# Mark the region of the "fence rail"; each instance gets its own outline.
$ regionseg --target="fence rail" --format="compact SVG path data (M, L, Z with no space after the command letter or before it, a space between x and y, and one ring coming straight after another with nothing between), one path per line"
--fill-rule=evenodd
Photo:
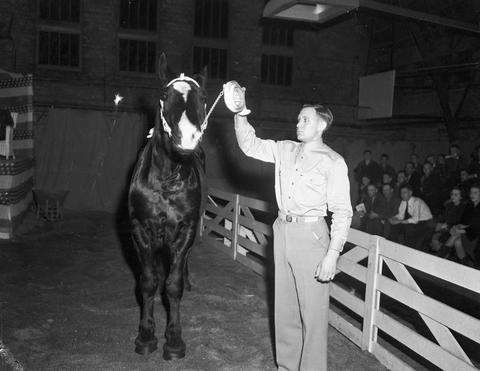
M330 324L360 347L376 356L383 365L394 370L413 370L418 361L429 369L432 365L445 370L475 370L479 363L480 331L479 312L474 316L454 307L440 298L426 295L422 290L418 275L438 282L442 280L468 291L480 301L480 271L451 262L363 232L351 229L348 236L349 248L341 255L337 266L339 279L331 283L330 296L334 303L331 307L329 315ZM267 275L271 261L272 235L271 222L275 216L275 209L266 202L217 189L210 188L205 212L201 222L201 235L206 242L262 275ZM403 316L391 310L396 305L406 308L415 315ZM414 353L415 357L406 356L405 348ZM417 330L419 320L424 327L422 331ZM477 349L468 354L465 349Z

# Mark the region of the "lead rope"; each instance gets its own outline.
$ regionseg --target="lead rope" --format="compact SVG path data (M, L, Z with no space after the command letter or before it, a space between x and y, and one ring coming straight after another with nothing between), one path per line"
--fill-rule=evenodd
M206 129L208 125L208 119L215 107L218 103L220 99L223 95L224 93L223 88L222 90L218 95L207 114L201 126L201 133L203 136L203 133Z

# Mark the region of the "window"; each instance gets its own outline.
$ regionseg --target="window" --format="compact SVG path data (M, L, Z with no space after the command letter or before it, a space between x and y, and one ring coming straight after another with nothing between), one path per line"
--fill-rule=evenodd
M155 42L129 39L120 39L119 46L119 67L120 71L138 72L145 73L155 73L156 53L156 46Z
M193 70L195 73L200 72L206 65L208 70L208 77L215 79L226 79L228 72L228 7L228 0L195 0L195 6L194 41L195 45L193 49Z
M37 61L39 65L72 69L79 69L81 48L80 41L81 28L80 23L80 0L39 0L38 14L39 20L37 46L38 50L37 57Z
M206 66L207 66L209 78L224 79L227 77L227 50L223 49L216 48L202 47L194 47L193 54L193 59L194 71L198 72L202 70Z
M286 86L291 85L292 79L292 69L293 59L291 56L262 54L261 67L261 82L267 84L280 85L284 85Z
M40 0L39 7L39 15L40 19L53 21L76 22L80 22L80 0Z
M194 32L195 36L210 38L228 39L228 0L195 0L195 17Z
M157 27L157 0L121 0L120 9L120 28L155 31Z
M120 17L119 22L120 30L118 34L119 41L118 46L119 70L125 72L150 73L155 73L156 60L157 20L157 4L158 0L120 0Z
M263 27L262 39L263 51L261 61L261 83L266 84L288 86L292 84L293 58L292 56L294 40L292 27L288 25L272 24L268 24Z
M263 26L262 41L264 45L293 47L293 27L275 25L271 24L272 25L267 25Z
M58 32L40 31L39 34L39 64L44 65L70 67L79 67L79 51L80 47L79 42L79 34Z

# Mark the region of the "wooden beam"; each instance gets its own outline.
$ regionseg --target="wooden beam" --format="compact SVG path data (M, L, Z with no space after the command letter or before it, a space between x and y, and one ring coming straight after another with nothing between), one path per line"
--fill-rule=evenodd
M286 18L279 16L279 13L285 12L289 9L299 5L306 6L326 5L332 8L351 10L357 8L364 8L401 17L429 23L460 30L466 32L480 34L480 29L477 25L428 13L380 2L375 0L301 0L270 0L266 5L262 16L274 18ZM304 21L311 21L315 22L315 17L308 17ZM321 16L318 21L322 21Z

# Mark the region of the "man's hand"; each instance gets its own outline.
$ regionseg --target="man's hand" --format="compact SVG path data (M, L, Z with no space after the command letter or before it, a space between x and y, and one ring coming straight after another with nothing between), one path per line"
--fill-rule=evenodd
M397 217L393 217L389 219L390 224L395 225L399 224L400 222L401 224L401 219L400 221Z
M370 219L374 219L379 218L379 214L374 212L375 211L370 211L369 216Z
M323 259L319 264L315 272L315 279L320 282L327 282L331 281L334 277L336 272L337 261L339 256L339 252L334 250L328 250L327 253Z

